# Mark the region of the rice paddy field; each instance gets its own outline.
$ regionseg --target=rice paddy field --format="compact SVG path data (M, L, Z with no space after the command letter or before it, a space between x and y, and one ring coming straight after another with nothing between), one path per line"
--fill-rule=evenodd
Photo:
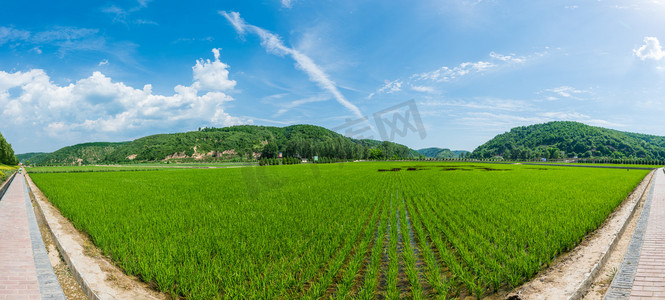
M80 230L87 232L100 249L129 274L136 275L172 296L190 299L232 298L349 298L368 299L484 297L522 284L551 263L555 257L573 248L602 223L643 178L649 170L638 170L467 163L417 162L363 162L357 163L206 169L162 169L158 171L124 172L35 173L30 176L53 204Z
M238 163L231 162L227 163L172 163L174 164L154 163L128 164L122 165L97 165L75 166L49 166L29 167L29 173L65 173L88 172L103 172L126 171L154 171L162 169L195 168L222 168L235 167L254 166L258 163Z

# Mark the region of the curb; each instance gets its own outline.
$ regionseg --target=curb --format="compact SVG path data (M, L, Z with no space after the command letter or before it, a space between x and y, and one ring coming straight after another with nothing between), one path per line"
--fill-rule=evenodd
M29 188L25 182L23 182L25 189L23 189L24 196L24 200L28 217L28 221L29 233L32 246L33 257L37 274L40 291L42 299L66 300L66 297L52 266L39 228L33 208L32 202L29 195Z
M636 226L635 232L632 237L627 251L603 299L628 299L630 295L640 257L648 220L650 215L650 208L653 197L654 187L652 186L639 219ZM663 169L657 169L660 171Z
M636 210L640 203L644 203L645 196L648 195L649 188L652 186L653 180L658 169L656 169L649 173L650 178L640 197L635 203L630 212L629 216L624 223L617 234L615 235L610 244L603 253L597 263L592 267L590 272L586 275L584 280L580 283L573 293L568 299L573 300L581 299L586 293L601 269L604 267L610 255L609 254L615 249L618 242L623 235L628 225L635 216Z
M12 182L15 176L16 176L16 172L14 172L9 179L7 179L2 187L0 187L0 201L8 188Z
M57 235L53 232L51 227L44 215L42 205L33 192L30 183L33 180L28 181L29 175L26 173L24 177L26 182L26 185L28 192L32 197L36 203L39 213L44 220L45 225L48 229L48 232L53 239L60 254L64 260L68 267L72 272L72 274L81 287L84 292L89 299L94 300L102 300L90 287L88 282L78 270L76 266L62 246L60 241Z

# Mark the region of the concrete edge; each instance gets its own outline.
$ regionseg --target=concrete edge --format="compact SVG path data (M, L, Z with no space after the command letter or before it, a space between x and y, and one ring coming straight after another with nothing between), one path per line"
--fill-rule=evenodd
M9 186L12 182L17 172L14 172L10 177L10 178L6 180L0 188L0 200L1 200Z
M48 221L44 215L42 205L35 194L33 192L30 184L32 181L28 174L26 172L25 176L26 184L28 191L34 198L39 212L44 219L47 228L49 233L53 239L60 254L63 258L68 267L86 295L92 300L101 300L101 299L90 286L88 281L85 278L79 271L75 263L71 259L67 253L62 246L60 241L57 235L53 231ZM38 187L32 183L37 189Z
M654 187L652 185L643 209L637 224L635 232L632 236L628 250L621 263L603 299L628 299L629 296L632 289L632 285L639 260L647 223L650 213L651 199L652 201ZM663 170L661 167L657 170Z
M65 300L66 298L61 286L52 266L38 226L31 199L25 182L20 182L23 187L25 205L27 210L29 231L34 261L38 279L39 287L42 298L49 299L60 299Z
M571 300L575 300L582 299L593 282L596 278L599 272L606 264L611 252L615 249L618 242L625 232L628 225L637 213L635 213L639 203L644 203L645 199L652 184L657 170L653 170L646 176L650 176L649 181L645 188L642 191L639 199L638 199L630 210L629 216L621 227L619 231L614 237L612 241L604 251L596 264L592 267L590 272L586 275L584 280L580 283L573 293L568 299Z

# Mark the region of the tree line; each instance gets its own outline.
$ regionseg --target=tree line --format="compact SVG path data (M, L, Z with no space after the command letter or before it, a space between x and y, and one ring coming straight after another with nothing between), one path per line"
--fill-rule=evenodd
M1 133L0 136L0 163L7 165L17 165L18 163L18 159L17 159L11 146L5 139L2 135Z

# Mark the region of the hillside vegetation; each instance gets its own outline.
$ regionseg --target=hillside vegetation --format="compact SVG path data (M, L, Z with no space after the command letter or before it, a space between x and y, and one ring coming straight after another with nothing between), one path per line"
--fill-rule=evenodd
M16 156L20 163L26 164L33 161L39 161L45 155L49 154L50 153L40 152L31 152L27 153L17 154Z
M665 160L665 137L659 136L625 132L582 124L577 122L563 121L556 121L547 123L513 128L508 132L498 135L473 151L472 158L489 158L495 156L501 156L506 159L530 159L545 158L552 159L569 157L589 158L632 159Z
M0 164L11 165L17 165L18 163L18 159L17 159L11 146L0 133Z
M111 163L120 163L171 160L194 160L198 161L219 160L242 160L278 157L281 151L283 157L311 158L315 156L339 159L361 159L406 158L420 155L406 146L390 142L352 139L322 127L310 125L295 125L281 128L264 126L242 125L222 128L203 128L196 131L181 133L152 135L129 142L115 143L94 143L80 144L63 148L53 153L33 156L30 162L40 165Z
M79 144L62 148L52 153L32 156L32 161L42 164L59 164L64 162L78 164L91 164L103 162L107 155L113 152L122 145L128 144L128 142L115 143L99 142L87 143Z

